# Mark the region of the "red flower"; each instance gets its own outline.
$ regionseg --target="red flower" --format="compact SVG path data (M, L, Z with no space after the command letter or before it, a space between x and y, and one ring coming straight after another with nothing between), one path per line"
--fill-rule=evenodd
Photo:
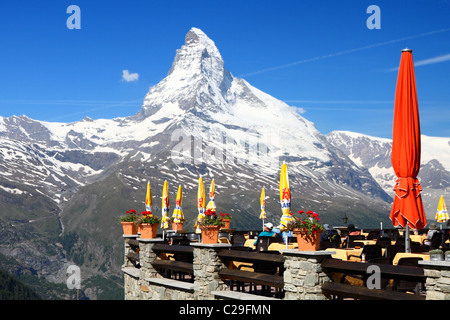
M320 221L318 214L312 210L307 211L306 214L302 209L297 212L301 215L294 218L296 219L288 224L288 229L291 230L299 229L308 235L315 234L322 231L323 227ZM301 216L304 212L306 216L303 217Z

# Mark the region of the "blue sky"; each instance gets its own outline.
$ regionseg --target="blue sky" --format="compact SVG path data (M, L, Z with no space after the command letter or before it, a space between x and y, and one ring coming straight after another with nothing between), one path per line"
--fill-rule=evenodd
M25 115L38 120L69 122L81 120L86 116L96 119L133 115L139 110L146 92L166 76L178 49L184 42L184 37L191 27L198 27L214 40L225 62L225 67L254 86L299 109L303 116L314 123L319 131L326 134L333 130L348 130L385 138L392 138L393 105L398 67L402 48L413 48L422 133L431 136L450 136L450 1L441 0L385 1L378 0L318 1L309 0L185 1L88 1L82 0L22 1L3 2L0 14L0 67L0 116ZM77 5L81 11L81 29L68 29L66 22L71 15L66 9L71 5ZM380 29L369 29L366 22L373 14L366 11L371 4L380 7Z

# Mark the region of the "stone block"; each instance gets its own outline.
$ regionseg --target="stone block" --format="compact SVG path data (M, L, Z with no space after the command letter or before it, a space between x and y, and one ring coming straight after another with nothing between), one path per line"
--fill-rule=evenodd
M446 285L450 285L450 278L449 278L442 277L438 279L437 282L439 284Z
M427 277L433 278L437 278L441 277L441 272L438 270L425 268L424 271L424 275Z
M304 286L311 287L309 286L314 286L318 284L318 275L316 274L307 274L305 277Z
M426 300L445 300L446 296L446 294L441 292L435 291L427 291L426 298Z
M439 285L438 286L441 292L448 294L450 293L450 285L446 284L448 285L441 285L443 284Z
M285 270L283 275L284 277L285 284L286 283L292 283L293 277L291 271L288 269L289 270Z

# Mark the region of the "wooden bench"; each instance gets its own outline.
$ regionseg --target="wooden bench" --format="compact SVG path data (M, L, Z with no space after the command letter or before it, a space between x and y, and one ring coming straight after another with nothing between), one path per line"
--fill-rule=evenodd
M152 264L152 266L156 269L165 270L169 270L177 272L180 272L188 274L193 274L193 265L194 264L185 262L170 260L155 260Z
M129 252L126 256L128 260L132 263L135 268L140 268L140 261L139 254L134 252Z
M152 249L158 256L162 253L171 253L175 255L182 255L188 257L193 257L193 247L189 246L176 245L162 244L155 244Z
M365 300L421 300L419 301L425 300L425 297L423 296L413 294L409 294L401 292L391 291L379 289L370 289L366 287L363 287L333 282L327 282L322 285L322 291L327 294L336 296L344 298L349 298Z
M374 265L379 268L380 278L386 280L395 280L393 281L403 280L424 283L426 279L422 268L407 266L396 266L388 264L368 263L361 263L329 258L322 261L322 268L324 272L328 274L331 278L336 278L331 274L340 274L340 281L330 282L322 284L322 291L327 295L331 295L340 298L369 299L384 300L425 300L425 296L418 294L411 294L404 292L400 292L387 289L370 289L364 286L353 285L342 283L346 276L359 276L365 285L367 278L373 274L367 271L369 266Z
M282 274L284 266L284 258L281 254L251 252L226 249L222 249L218 254L219 258L229 266L219 271L219 275L221 279L230 281L230 286L231 290L235 281L239 290L243 290L246 282L253 286L256 292L256 285L261 285L261 292L264 294L270 293L270 288L273 287L277 289L277 294L281 296L284 285L284 280ZM251 264L246 266L254 269L254 272L250 271L241 270L235 267L233 263L235 261L243 262ZM267 272L261 272L266 267L274 270L267 270Z
M247 271L236 269L225 268L219 271L219 276L223 279L233 280L243 282L248 282L256 284L261 285L278 288L284 288L284 281L282 276L274 275L263 273L257 272Z
M155 260L152 264L153 267L158 270L167 277L171 277L172 275L180 280L186 280L184 276L188 275L190 276L188 280L193 281L193 247L189 246L176 245L162 244L155 244L152 249L160 258L160 259ZM168 253L172 257L168 258Z
M139 241L135 239L126 239L126 242L132 249L133 250L138 252L139 250Z
M134 251L129 251L126 256L127 259L132 263L135 268L140 268L139 253L139 241L138 241L134 239L126 239L126 243L129 245L131 250L133 250Z
M218 254L221 259L225 261L237 261L255 263L271 263L279 266L283 266L284 262L284 258L282 255L273 253L261 253L250 251L242 251L236 250L222 249Z

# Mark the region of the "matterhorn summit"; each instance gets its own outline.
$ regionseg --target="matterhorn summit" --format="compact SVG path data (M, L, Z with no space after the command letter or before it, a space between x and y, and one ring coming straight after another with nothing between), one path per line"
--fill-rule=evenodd
M271 158L278 158L284 155L290 154L292 150L300 151L301 157L314 159L325 162L330 160L329 152L324 148L318 148L324 141L321 135L315 128L313 124L299 115L295 108L253 87L246 80L235 78L224 66L224 61L214 42L202 31L197 28L192 28L186 35L184 44L177 52L171 68L166 77L159 83L150 89L145 98L142 108L137 117L141 120L149 117L158 123L168 119L178 122L176 127L182 127L186 132L206 138L206 135L222 135L226 134L230 141L245 141L259 139L260 142L267 142L263 148L271 153ZM213 142L221 148L228 148L219 141ZM273 144L269 149L267 144Z
M171 68L168 73L167 77L149 91L145 98L140 115L145 117L153 114L163 106L167 108L171 107L175 110L191 111L194 107L197 111L213 110L224 107L227 103L227 97L233 78L229 71L224 68L224 62L214 42L205 35L200 29L192 28L187 34L185 38L185 43L177 52Z

